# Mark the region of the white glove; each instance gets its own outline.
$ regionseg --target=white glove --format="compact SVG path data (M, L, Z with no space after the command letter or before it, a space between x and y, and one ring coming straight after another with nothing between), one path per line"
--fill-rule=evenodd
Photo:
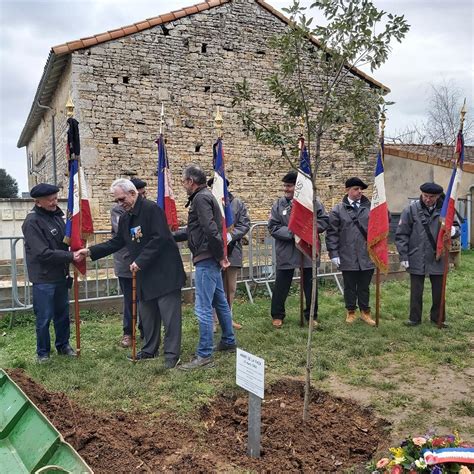
M338 267L340 266L340 258L338 257L333 257L335 258L331 258L331 262Z
M451 237L454 237L455 233L456 235L456 230L455 226L451 226Z
M405 269L409 268L409 261L401 261L400 263L402 267L406 268Z
M229 244L232 240L232 236L230 232L227 232L227 244Z

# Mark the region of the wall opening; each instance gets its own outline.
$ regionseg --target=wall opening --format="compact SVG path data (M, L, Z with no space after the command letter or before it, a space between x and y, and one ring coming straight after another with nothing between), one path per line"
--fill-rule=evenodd
M204 92L209 92L211 88L210 86L205 86L204 88Z
M129 84L129 77L127 76L123 76L123 83L125 84Z
M207 51L207 45L206 43L202 43L201 49L201 53L206 53Z
M118 137L112 137L112 143L115 144L119 144L119 141Z
M195 145L195 152L198 153L199 153L202 146L202 145L203 144L199 143Z

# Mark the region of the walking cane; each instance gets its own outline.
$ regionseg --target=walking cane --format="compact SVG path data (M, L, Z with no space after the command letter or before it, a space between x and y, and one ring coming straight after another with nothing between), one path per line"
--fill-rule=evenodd
M304 257L302 253L301 255L300 270L300 302L300 326L304 328L304 274Z
M136 271L133 271L132 274L132 359L134 363L136 360L136 326L137 312L136 289Z

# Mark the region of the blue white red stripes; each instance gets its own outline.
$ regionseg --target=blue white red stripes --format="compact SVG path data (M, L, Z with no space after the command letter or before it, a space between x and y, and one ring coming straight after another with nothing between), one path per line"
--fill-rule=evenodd
M441 224L437 240L437 250L436 255L437 259L440 259L445 250L449 250L451 246L451 228L454 221L455 211L455 207L460 183L462 178L464 158L464 140L462 131L459 131L457 138L454 160L453 170L440 214L440 222Z
M165 214L168 225L172 231L177 230L178 228L178 220L175 200L173 192L170 184L171 180L168 158L163 135L161 133L156 142L158 146L158 160L157 171L158 183L157 202L158 206L162 208Z
M453 463L468 464L474 464L474 447L457 447L453 448L432 449L426 450L423 454L425 462L429 465L439 464L453 462Z
M383 150L384 145L382 139L377 157L372 197L368 223L367 240L368 252L372 260L379 270L385 273L388 271L388 245L389 223L388 210L386 198L384 179Z

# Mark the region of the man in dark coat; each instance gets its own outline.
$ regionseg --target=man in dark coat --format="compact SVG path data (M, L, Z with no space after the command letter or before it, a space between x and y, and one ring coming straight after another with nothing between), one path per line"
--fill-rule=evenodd
M223 279L224 288L231 311L236 291L238 275L242 267L243 256L242 253L242 238L249 232L250 226L250 219L248 215L248 211L242 200L234 196L233 193L229 192L229 198L233 215L233 225L227 234L227 255L230 265L222 275ZM242 325L238 323L233 319L232 325L236 329L241 329ZM207 183L211 189L214 181L214 180L212 177ZM231 184L227 179L227 188Z
M120 219L116 236L108 241L80 251L95 260L111 254L126 246L130 256L130 270L137 272L137 295L144 338L142 349L137 355L137 360L141 361L154 358L159 351L161 323L162 321L165 329L164 345L165 367L174 368L179 362L181 339L181 290L185 282L185 273L179 251L167 224L164 212L155 203L139 196L135 186L128 179L117 179L110 187L116 202L120 204L126 212Z
M302 254L295 244L294 235L288 228L297 176L297 172L291 171L282 178L284 196L277 199L272 207L268 224L270 235L275 239L276 261L276 278L272 296L271 307L272 324L276 329L281 328L285 315L285 304L291 285L295 268L300 268L302 260ZM305 255L303 262L303 280L306 305L304 312L305 319L309 321L310 313L312 282L312 263L310 258ZM317 218L318 234L324 232L328 225L328 217L323 205L318 200ZM317 324L318 301L316 293L314 320L315 327Z
M368 187L359 177L352 177L347 180L345 184L347 194L343 198L342 202L336 205L329 214L329 225L326 235L326 244L331 260L342 272L344 283L344 296L346 311L346 322L350 324L356 320L356 310L358 305L362 320L370 326L375 326L375 322L371 317L369 301L370 297L369 287L374 271L375 266L369 256L367 248L367 238L368 220L371 204L369 200L363 195L363 191Z
M222 332L220 343L216 346L216 351L235 352L236 348L236 343L232 326L232 315L224 292L222 276L222 270L226 270L230 265L224 253L224 244L222 236L221 210L216 200L206 185L206 176L204 172L199 166L192 164L184 168L182 184L188 195L188 221L186 231L174 233L177 241L187 240L189 248L192 254L195 268L195 312L199 325L199 340L194 359L179 368L183 370L191 370L211 367L215 364L212 355L214 350L213 337L213 308L215 308Z
M114 271L119 281L120 288L123 295L123 335L119 345L125 348L131 347L132 343L132 312L133 308L132 295L132 274L130 270L130 266L131 262L129 252L126 246L113 254L114 264ZM127 212L120 204L116 203L112 208L110 212L111 216L112 238L118 233L118 226L120 217ZM139 195L146 199L146 183L137 177L130 180L135 186ZM142 334L142 329L140 324L140 331Z
M432 290L432 306L430 312L430 319L432 323L437 324L440 310L442 284L446 254L440 260L436 260L436 242L440 226L440 214L443 203L443 188L438 184L429 182L420 186L421 194L420 198L412 203L403 210L397 229L395 241L399 255L401 265L405 268L410 275L410 310L409 319L405 324L409 326L416 326L420 324L422 319L422 306L425 275L430 277ZM451 227L451 237L457 236L458 223Z
M68 289L69 275L69 265L75 258L75 253L68 251L67 245L63 242L65 231L64 215L61 209L57 206L59 187L43 183L33 187L30 192L30 196L35 199L35 205L32 211L26 218L22 226L22 230L25 238L25 247L28 276L33 285L33 307L36 319L37 353L37 361L41 363L48 362L50 355L50 336L49 329L50 321L53 320L56 338L55 345L57 352L62 355L75 356L76 354L69 344L70 330ZM76 260L80 261L80 256L76 255Z

